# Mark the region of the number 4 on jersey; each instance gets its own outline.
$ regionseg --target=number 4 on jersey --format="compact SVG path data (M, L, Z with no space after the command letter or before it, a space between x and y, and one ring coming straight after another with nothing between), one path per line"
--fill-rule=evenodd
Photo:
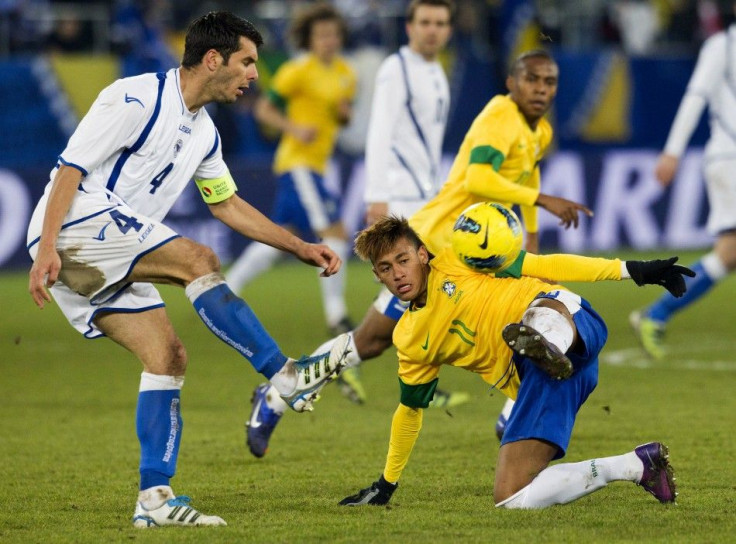
M166 176L170 173L174 166L173 162L167 165L160 173L156 175L150 183L152 187L149 192L150 194L154 194L161 185Z
M111 210L109 213L111 217L121 232L125 235L132 227L137 233L143 226L143 224L139 222L136 217L128 216L116 210Z

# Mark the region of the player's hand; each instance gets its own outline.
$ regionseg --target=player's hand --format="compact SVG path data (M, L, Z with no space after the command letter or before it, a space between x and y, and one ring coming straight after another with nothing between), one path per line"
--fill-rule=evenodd
M556 216L560 219L559 225L564 226L566 229L572 226L577 229L579 223L578 213L583 213L589 217L593 217L593 211L583 205L573 201L562 198L540 193L535 204L545 209Z
M316 244L306 243L294 254L303 262L324 269L319 276L328 277L338 272L342 264L340 257L330 248L323 244Z
M360 490L357 494L347 497L340 501L339 505L350 506L373 505L386 505L390 500L392 495L398 486L398 482L393 484L386 481L382 474L379 479L372 483L370 487Z
M382 217L388 214L388 202L374 202L367 205L365 218L366 226L371 226Z
M678 157L663 152L659 157L654 173L657 180L663 187L667 187L673 180L678 167L679 161Z
M696 273L692 270L686 267L675 264L679 258L675 256L665 260L635 261L626 261L626 267L631 277L637 285L641 286L647 284L657 284L663 286L675 297L681 297L686 291L685 281L683 276L695 277Z
M61 267L61 260L59 255L54 249L44 248L44 246L39 246L38 253L29 274L29 292L34 302L39 308L43 308L46 302L51 302L52 299L47 289L53 285L57 280Z

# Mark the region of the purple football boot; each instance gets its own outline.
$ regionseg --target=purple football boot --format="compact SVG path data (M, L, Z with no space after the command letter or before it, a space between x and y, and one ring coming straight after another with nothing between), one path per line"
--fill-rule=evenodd
M668 460L669 452L666 446L658 442L651 442L635 448L635 453L643 463L644 467L642 478L637 484L641 486L656 498L662 503L675 502L677 495L674 475L674 471Z

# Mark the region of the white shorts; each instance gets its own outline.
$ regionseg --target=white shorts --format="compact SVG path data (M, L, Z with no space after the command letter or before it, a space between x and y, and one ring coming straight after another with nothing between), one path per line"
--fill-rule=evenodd
M57 284L50 290L60 308L73 326L89 339L103 334L91 323L96 314L102 311L138 312L163 306L163 301L154 287L146 283L131 284L125 280L141 257L179 236L176 232L159 222L137 213L114 197L102 192L90 193L79 191L66 217L57 241L57 250L62 260L62 267ZM45 194L34 211L28 230L28 248L31 258L35 259L46 206Z
M707 225L708 232L713 235L717 235L725 231L736 229L736 160L719 160L705 162L704 173L710 209Z

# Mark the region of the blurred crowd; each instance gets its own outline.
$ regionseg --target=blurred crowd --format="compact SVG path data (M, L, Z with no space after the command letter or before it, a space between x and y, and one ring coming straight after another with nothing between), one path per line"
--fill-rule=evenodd
M252 20L265 31L267 48L289 50L289 45L285 39L289 17L303 0L255 0L246 2L231 0L107 0L84 0L57 2L50 0L0 0L0 56L46 51L81 52L112 52L121 55L130 65L126 71L148 71L160 65L169 66L177 55L177 44L191 19L204 12L215 9L227 9ZM536 22L546 40L566 48L579 49L614 45L631 55L660 54L672 51L695 51L703 40L731 22L730 1L720 0L459 0L455 38L456 43L473 47L483 54L492 55L498 52L503 8L514 4L527 6L534 11ZM394 48L403 36L403 12L408 0L333 0L350 23L349 49L371 44Z

